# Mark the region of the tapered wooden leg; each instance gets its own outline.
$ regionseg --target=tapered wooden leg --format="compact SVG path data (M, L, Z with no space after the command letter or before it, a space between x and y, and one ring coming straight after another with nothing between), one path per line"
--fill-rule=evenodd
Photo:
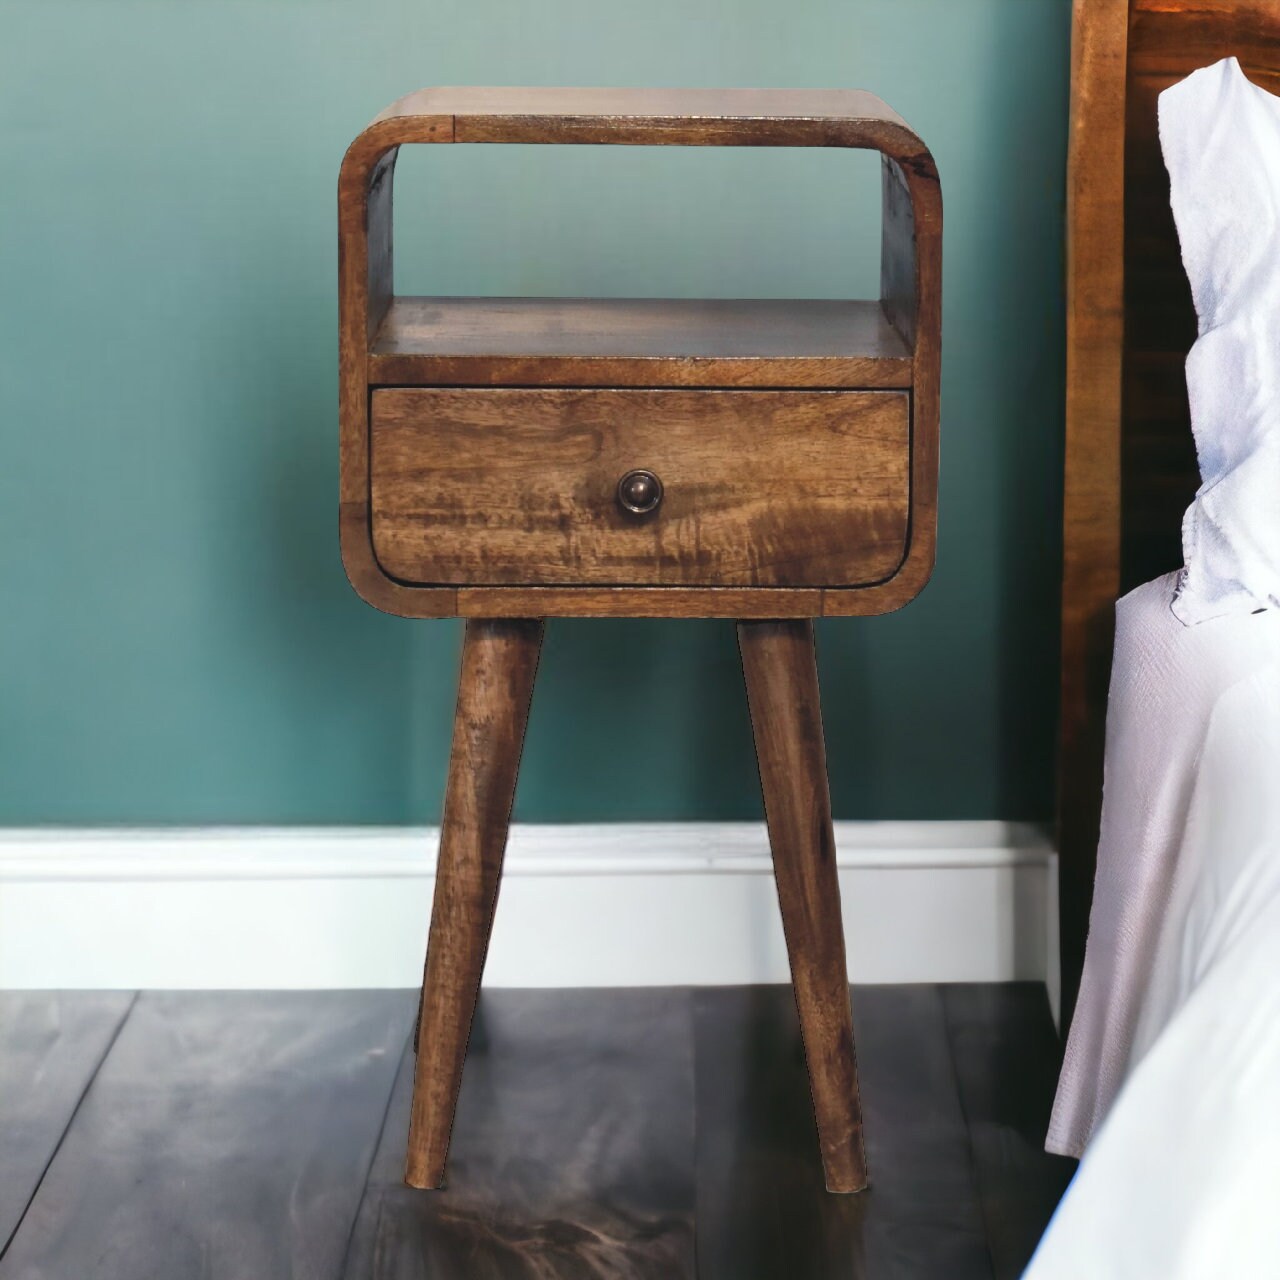
M541 619L469 620L466 630L441 832L437 874L418 1029L417 1054L405 1179L413 1187L432 1188L442 1183L463 1066L493 921L524 735L544 629Z
M860 1105L812 622L806 620L740 621L738 632L780 904L807 1061L827 1190L854 1193L867 1185Z

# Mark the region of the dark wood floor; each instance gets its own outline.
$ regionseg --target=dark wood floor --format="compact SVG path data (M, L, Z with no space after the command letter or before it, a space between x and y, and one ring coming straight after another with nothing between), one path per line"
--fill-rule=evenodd
M1040 1151L1056 1067L1056 1039L1040 986L856 987L854 1001L872 1188L858 1197L824 1193L793 1002L788 987L485 992L468 1060L445 1192L412 1192L400 1183L412 1068L409 1034L417 997L411 992L178 993L0 993L0 1276L7 1280L218 1280L562 1277L973 1280L1018 1276L1065 1186L1072 1166Z

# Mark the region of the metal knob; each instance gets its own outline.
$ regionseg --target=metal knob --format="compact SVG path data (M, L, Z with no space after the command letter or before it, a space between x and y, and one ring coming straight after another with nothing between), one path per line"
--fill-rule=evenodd
M637 514L647 514L656 509L661 501L663 494L663 485L659 478L648 470L638 469L627 472L619 481L617 488L617 500L624 509Z

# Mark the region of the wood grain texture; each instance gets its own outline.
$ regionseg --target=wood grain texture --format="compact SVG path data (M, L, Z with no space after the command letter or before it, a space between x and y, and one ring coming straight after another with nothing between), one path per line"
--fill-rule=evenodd
M917 313L915 213L911 193L904 174L897 164L885 157L882 169L882 242L881 265L881 307L887 319L910 350L914 349L917 336Z
M967 1122L994 1280L1017 1280L1031 1258L1043 1229L1066 1189L1077 1164L1072 1160L1046 1154L1044 1144L1060 1062L1060 1049L1044 986L1038 983L948 984L940 988L960 1099Z
M911 350L876 301L693 299L402 297L395 299L373 339L369 360L371 382L390 385L637 386L910 388L912 378Z
M390 304L393 284L393 179L397 145L366 152L354 143L343 162L338 185L339 359L339 541L344 569L354 589L365 601L392 615L419 617L454 616L457 594L448 588L409 589L387 577L374 557L370 531L368 421L368 348Z
M909 603L925 587L935 563L938 492L942 300L942 196L933 159L909 158L885 152L883 167L882 206L881 303L889 319L913 347L911 523L909 550L893 581L884 588L877 612L887 612ZM824 616L866 615L871 601L856 591L833 591L824 595Z
M909 503L909 403L906 394L890 392L573 391L443 388L374 390L372 397L373 548L383 569L400 580L457 585L842 586L872 583L892 577L905 552ZM636 467L657 473L665 489L657 510L638 516L620 506L616 489L622 476Z
M918 592L919 586L903 580L902 573L879 586L841 589L780 588L482 587L411 587L389 578L376 566L367 530L363 535L373 568L367 578L351 578L353 561L344 562L353 585L357 580L366 583L358 592L368 602L390 615L408 618L567 617L613 617L725 619L834 616L878 616L905 606ZM355 512L342 512L342 519L367 526L367 507Z
M388 577L375 559L372 543L370 511L367 502L340 505L339 526L343 563L349 582L365 602L390 615L409 618L440 618L459 616L458 590L451 587L424 588L407 586ZM545 616L548 611L526 607L507 610L505 616ZM367 460L364 467L367 476Z
M547 617L667 617L735 619L754 616L812 618L821 612L823 592L813 589L710 588L693 591L682 589L614 587L584 588L535 587L460 588L457 593L457 612L466 617L542 616Z
M782 620L739 623L738 633L785 936L805 1047L827 1189L836 1192L856 1192L868 1185L849 998L847 970L812 622Z
M1060 927L1064 1022L1069 1020L1083 962L1099 820L1103 724L1113 629L1113 606L1119 590L1121 369L1123 334L1123 256L1124 118L1128 0L1074 0L1067 197L1067 322L1058 820L1060 859Z
M541 620L475 620L468 624L464 641L418 1031L418 1055L405 1178L412 1187L437 1187L443 1180L451 1130L472 1021L493 922L521 754L543 634Z
M697 1256L699 1280L862 1280L871 1274L865 1252L865 1226L883 1177L892 1177L891 1170L877 1165L875 1187L859 1196L827 1195L794 993L788 986L705 988L695 992L697 1156ZM863 1055L875 1054L875 1045L862 1045Z
M783 1275L803 1280L988 1280L991 1272L939 991L931 987L854 987L853 1002L863 1078L866 1083L873 1182L860 1196L824 1196L794 999L787 987L713 988L697 992L698 1246L699 1276L707 1280L772 1280ZM1042 1230L1046 1215L1028 1229Z
M860 1066L866 1106L868 1160L875 1178L868 1194L868 1214L864 1234L869 1276L904 1280L924 1274L973 1279L991 1274L968 1131L955 1074L955 1063L944 1017L942 987L913 985L909 986L860 986L855 988L855 1030L863 1050Z
M1280 12L1271 0L1133 0L1130 19L1129 64L1135 78L1151 73L1181 77L1198 68L1232 55L1237 57L1250 78L1274 91L1280 87Z
M448 1189L427 1195L400 1183L413 1077L411 992L175 994L142 997L143 1036L131 1022L111 1047L30 1214L0 1265L5 1280L61 1280L65 1277L305 1277L309 1280L512 1280L699 1277L712 1280L966 1280L1005 1275L1046 1224L1063 1164L1040 1151L1037 1136L1051 1101L1056 1041L1039 986L855 988L854 1001L876 1183L862 1196L825 1196L794 998L790 987L483 992L458 1109ZM82 1047L60 1031L23 1099L38 1106L45 1075L70 1074ZM69 1007L57 993L27 993L24 1010L44 1027ZM23 1021L0 1019L0 1062L31 1039ZM399 1060L395 1089L378 1103Z
M139 999L90 1088L2 1264L5 1280L87 1277L103 1280L216 1276L224 1280L337 1276L412 1015L412 996L405 992L146 993Z
M462 592L490 590L484 583L411 585L386 571L373 552L370 510L368 391L372 387L448 377L483 382L638 385L644 376L666 385L869 386L912 386L909 546L894 577L873 587L831 587L819 600L823 614L866 615L896 610L919 593L931 574L935 553L942 212L936 166L922 141L878 98L858 91L708 90L432 89L411 94L380 115L348 148L339 178L341 501L340 533L347 576L363 598L387 612L410 617L533 613L536 598L507 597L491 610ZM648 307L677 309L659 324L634 303L519 301L520 319L496 318L481 300L454 300L439 323L422 313L437 304L393 300L391 289L391 184L396 150L405 143L501 142L825 146L879 149L885 157L884 297L877 303L651 303ZM672 586L641 595L592 591L579 597L548 596L545 614L624 616L638 605L646 616L722 616L723 600L701 587ZM594 308L604 308L621 350L610 353L586 323ZM779 610L765 599L734 613L747 618L797 611L795 599ZM487 314L496 350L486 355L477 317ZM818 313L828 315L823 340L815 332ZM670 341L673 354L643 354Z
M458 1107L447 1187L428 1195L405 1188L400 1182L400 1157L409 1121L411 1058L403 1065L348 1256L346 1280L533 1280L551 1276L575 1280L677 1280L694 1275L694 1138L692 994L686 989L486 992L482 993Z
M127 1017L135 996L130 992L82 992L0 991L0 1258L16 1230L82 1098Z
M466 86L425 88L406 95L381 112L362 136L397 137L407 128L430 134L429 141L526 143L618 143L638 145L839 145L913 152L918 141L900 116L874 94L859 90L602 88Z

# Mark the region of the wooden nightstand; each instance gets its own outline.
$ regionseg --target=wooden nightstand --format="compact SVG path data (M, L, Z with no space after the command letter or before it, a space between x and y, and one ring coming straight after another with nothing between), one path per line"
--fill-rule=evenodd
M344 563L356 591L380 609L406 617L467 617L424 987L406 1181L425 1188L442 1182L456 1097L495 906L524 731L546 616L675 616L736 618L774 861L828 1188L854 1192L867 1184L811 618L880 613L902 606L921 590L933 567L936 518L942 200L934 162L920 138L877 97L858 91L521 89L424 89L390 106L349 147L339 179L340 275L341 540ZM884 154L881 298L867 301L622 300L395 297L392 282L392 173L402 143L486 143L853 147Z

